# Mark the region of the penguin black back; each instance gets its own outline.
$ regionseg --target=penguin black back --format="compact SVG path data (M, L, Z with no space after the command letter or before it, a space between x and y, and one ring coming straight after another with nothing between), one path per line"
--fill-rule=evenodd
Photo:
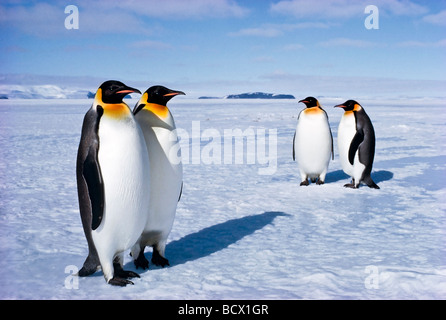
M374 159L376 139L373 125L369 117L362 106L356 100L348 100L344 103L335 107L343 108L346 113L352 112L354 116L356 131L350 143L350 146L348 150L348 160L351 165L354 165L355 154L358 152L359 162L365 166L364 170L360 179L360 181L355 181L358 186L361 180L366 183L369 187L379 189L379 188L370 176Z

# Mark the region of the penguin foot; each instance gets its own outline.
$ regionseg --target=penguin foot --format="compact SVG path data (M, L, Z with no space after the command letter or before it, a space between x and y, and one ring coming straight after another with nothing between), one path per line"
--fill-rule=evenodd
M128 284L134 284L133 282L123 278L117 277L116 276L114 277L108 281L108 283L115 286L119 286L123 287L127 285Z
M347 184L345 184L344 187L348 188L357 189L358 187L354 185L356 184L351 183Z
M96 272L97 268L86 268L85 266L83 267L79 270L78 275L80 277L85 277L89 276L94 273Z
M143 270L148 269L149 269L149 261L145 258L143 250L141 250L140 253L136 259L134 259L134 263L137 270L140 266Z
M323 185L325 182L321 180L319 180L315 183L318 185Z
M136 273L132 271L127 271L123 270L123 269L119 263L115 263L113 264L114 268L114 273L115 277L122 278L140 278L140 276Z
M381 189L380 188L377 184L372 181L370 182L367 183L367 184L369 188L377 189Z
M93 255L89 253L89 254L84 263L82 268L79 270L78 275L80 277L85 277L95 273L98 269L100 266L99 260L96 255Z
M140 278L139 274L136 273L132 271L119 270L121 271L117 272L115 270L115 275L116 275L121 278Z
M166 265L169 266L170 266L168 259L162 257L156 249L154 249L153 252L151 262L156 265L159 266L163 267L163 269Z
M300 186L308 186L309 184L309 183L308 179L305 180L300 183Z

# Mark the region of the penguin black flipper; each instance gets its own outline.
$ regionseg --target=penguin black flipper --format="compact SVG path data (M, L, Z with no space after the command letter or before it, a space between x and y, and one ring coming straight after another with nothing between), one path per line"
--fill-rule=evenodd
M137 103L134 108L132 112L135 115L145 107L145 104L141 104Z
M100 105L97 105L95 109L93 108L86 114L83 125L81 141L85 141L86 145L80 147L80 160L78 157L78 160L81 164L82 177L87 186L88 194L91 206L90 208L91 222L91 229L94 230L98 228L102 220L104 212L105 194L103 180L99 163L98 158L99 143L100 143L98 134L100 117L102 117L104 110Z
M103 180L98 159L98 145L89 147L88 154L83 164L83 176L86 182L88 187L88 191L91 203L91 209L92 213L91 218L92 218L91 225L92 230L96 230L99 226L102 220L104 212L104 204L105 200Z
M363 141L364 139L364 135L361 130L357 130L357 131L354 137L351 142L348 155L350 164L353 165L356 152L358 151L360 145Z
M184 182L182 182L180 191L178 201L179 202L181 198L183 189Z
M296 131L295 131L293 139L293 161L295 161L295 145Z
M81 138L77 155L76 172L77 183L79 199L79 206L82 222L88 245L89 253L78 275L82 277L88 276L94 273L100 265L98 254L92 238L92 228L97 226L97 222L92 223L93 217L93 212L99 212L91 208L100 208L102 201L91 203L91 195L95 192L93 187L95 178L90 178L95 175L99 176L96 181L102 181L102 175L94 171L94 163L97 162L97 151L99 147L99 138L97 134L99 126L100 119L103 113L103 109L97 105L97 108L91 108L85 115L82 128ZM102 186L99 182L98 186Z

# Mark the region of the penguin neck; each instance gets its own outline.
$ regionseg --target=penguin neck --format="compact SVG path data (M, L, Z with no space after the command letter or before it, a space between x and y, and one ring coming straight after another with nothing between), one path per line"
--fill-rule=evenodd
M144 108L150 111L159 117L163 119L166 119L169 115L169 110L167 106L154 103L147 103L145 107Z
M95 96L94 105L95 106L100 106L104 109L104 113L108 116L114 118L123 118L129 115L130 114L130 110L128 106L123 102L115 104L113 103L104 103L102 99L102 89L99 88Z
M321 110L320 106L314 106L316 107L307 108L304 110L305 114L317 114L322 112L322 108Z

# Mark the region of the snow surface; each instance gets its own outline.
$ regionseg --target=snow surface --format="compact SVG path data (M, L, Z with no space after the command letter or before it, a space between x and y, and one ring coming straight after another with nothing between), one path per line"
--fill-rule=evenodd
M273 175L259 175L259 169L267 166L261 163L249 164L194 164L192 160L184 166L184 189L166 251L171 267L151 267L149 271L136 270L142 278L134 279L135 285L119 288L107 285L100 271L86 279L72 276L82 265L88 251L78 211L75 171L75 162L83 116L90 106L92 100L0 100L0 271L0 298L5 299L446 299L446 107L443 102L432 103L423 100L399 102L360 101L374 123L377 139L376 155L372 176L382 189L374 190L364 186L357 190L342 188L350 179L341 171L338 154L330 164L325 186L300 187L297 165L292 159L292 141L298 113L304 107L295 101L229 100L190 100L178 98L169 103L178 127L192 134L193 122L199 121L201 133L210 128L216 134L232 128L277 130L277 169ZM319 99L329 115L336 147L337 127L343 111L331 107L343 101ZM125 268L135 271L131 258L126 254ZM200 146L202 151L208 142L203 138ZM135 100L127 102L133 107Z

